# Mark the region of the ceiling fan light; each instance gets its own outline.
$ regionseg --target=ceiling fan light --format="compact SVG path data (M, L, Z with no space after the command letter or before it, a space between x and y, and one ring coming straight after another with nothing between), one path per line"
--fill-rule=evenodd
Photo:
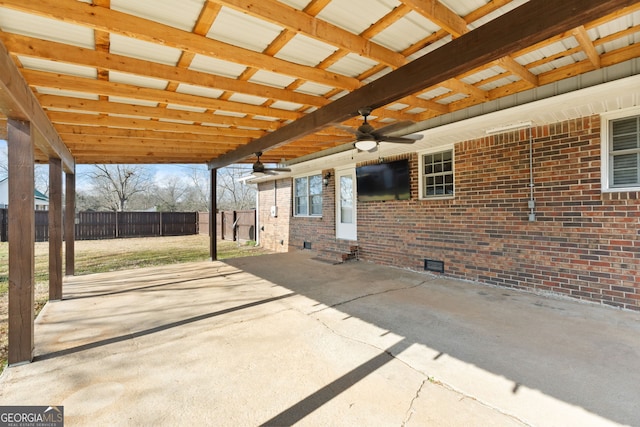
M373 149L377 146L377 142L373 139L363 139L365 140L360 140L355 143L356 148L363 151L369 151Z

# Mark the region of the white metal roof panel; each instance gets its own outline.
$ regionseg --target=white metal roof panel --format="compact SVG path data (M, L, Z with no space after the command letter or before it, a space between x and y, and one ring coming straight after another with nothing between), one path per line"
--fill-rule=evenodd
M181 83L176 90L176 92L181 93L217 99L224 93L224 91L217 89Z
M378 63L370 59L351 53L350 53L326 69L327 71L352 77L356 77L378 64Z
M479 89L487 91L501 87L515 82L521 80L518 76L507 74L505 77L491 81L489 83L478 86Z
M328 44L303 35L298 34L278 52L275 57L299 64L310 66L315 66L317 65L337 50L337 48Z
M425 92L417 96L423 99L427 99L428 100L445 94L451 92L451 90L443 87L437 87L433 89Z
M194 112L203 113L207 110L206 108L190 106L186 106L177 104L173 104L169 103L171 104L167 104L167 109L186 111Z
M191 31L196 23L205 0L182 0L178 1L170 0L111 0L111 9L119 11L154 21L187 31Z
M292 77L263 70L258 70L249 80L250 82L281 88L285 88L295 81L296 79Z
M93 49L95 45L93 30L89 28L64 22L24 13L10 9L0 8L0 29L7 32L28 36L61 43Z
M401 52L415 43L437 31L439 27L431 21L426 18L422 15L412 11L373 37L371 40L396 52Z
M246 70L246 66L239 64L202 55L196 53L189 67L192 70L218 75L225 77L236 78L242 74Z
M88 78L97 78L97 72L96 68L77 65L53 61L32 57L18 56L19 59L24 68L35 70L57 73L66 75L83 77Z
M470 13L483 6L491 1L485 0L439 0L442 4L461 17L464 17Z
M304 10L306 7L311 1L312 0L278 0L279 2L300 10Z
M261 105L265 103L268 99L267 98L250 95L242 94L238 93L234 93L229 99L230 101L247 104L256 105Z
M507 70L505 70L498 66L494 66L489 68L481 70L471 75L465 77L459 80L472 85L504 73Z
M294 91L310 95L323 96L334 88L328 86L313 82L306 82L301 85Z
M360 34L372 24L379 20L400 4L398 0L350 0L345 2L333 1L328 4L317 16L317 17L333 24L355 34Z
M109 71L109 81L113 82L126 84L149 88L158 89L165 89L168 83L166 80L157 79L153 78L140 76L136 75L123 73L115 71Z
M282 32L283 28L272 23L251 16L226 7L222 7L215 21L207 34L207 37L255 51L259 52L263 52L276 37Z
M135 105L144 106L157 107L159 103L155 102L146 100L129 98L112 96L109 96L109 101L114 102Z
M302 108L304 106L301 104L283 101L275 101L270 107L274 108L291 111L296 111Z
M95 100L99 99L98 95L82 92L73 91L56 89L52 88L36 87L37 92L44 95L52 95L70 97Z
M468 29L473 29L479 27L479 26L491 21L504 14L528 2L530 0L513 0L503 6L488 14L468 24ZM467 0L458 0L461 2L465 2Z
M182 51L178 49L124 36L117 34L110 34L110 51L111 53L163 64L175 66L180 58Z

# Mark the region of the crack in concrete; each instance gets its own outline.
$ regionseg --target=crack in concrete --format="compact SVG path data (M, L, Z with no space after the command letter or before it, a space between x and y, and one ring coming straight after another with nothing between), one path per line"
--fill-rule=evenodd
M412 399L409 406L408 410L406 411L405 418L401 426L406 427L415 411L413 408L415 403L420 396L420 394L427 382L431 380L428 378L422 381L415 395Z
M370 293L362 295L343 301L327 306L315 311L308 313L313 314L318 313L322 311L344 305L354 301L373 296L376 296L388 293L399 291L407 290L419 287L434 280L426 280L414 285L405 287L388 289L383 291Z

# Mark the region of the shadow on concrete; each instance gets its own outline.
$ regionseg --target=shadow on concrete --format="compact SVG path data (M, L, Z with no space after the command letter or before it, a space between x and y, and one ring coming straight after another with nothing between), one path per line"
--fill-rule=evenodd
M262 424L262 426L288 426L293 425L301 420L332 399L391 361L394 360L393 354L398 354L407 348L407 343L402 340L391 347L335 380L323 387L294 405L283 411L271 419Z
M43 361L100 347L133 339L175 328L196 322L227 314L243 310L294 296L296 293L287 293L287 294L252 302L245 304L200 315L161 325L132 333L88 343L58 351L42 354L34 357L33 362Z
M378 327L403 338L402 348L393 347L339 380L335 389L325 387L264 424L290 424L383 363L388 357L415 343L429 347L437 352L433 360L439 363L447 355L509 380L509 393L518 394L523 387L538 390L547 395L619 423L640 426L640 413L637 402L640 395L640 369L636 366L640 356L640 323L636 314L570 300L546 297L504 288L496 288L473 283L448 280L435 276L358 262L332 266L314 261L309 256L289 253L225 260L226 264L242 270L318 302L309 314L317 314L329 307L336 308L345 314L344 322L353 317Z

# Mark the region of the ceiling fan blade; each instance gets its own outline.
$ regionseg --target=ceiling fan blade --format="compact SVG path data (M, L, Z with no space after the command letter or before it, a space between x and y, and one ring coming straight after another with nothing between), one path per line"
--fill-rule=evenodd
M413 124L415 123L411 121L402 121L400 122L396 122L380 128L375 131L375 134L382 135L388 134L394 132L395 132L408 127Z
M265 168L265 170L276 172L291 172L291 169L289 168L280 168L277 167L273 168Z
M421 139L422 135L417 135L421 137L416 139L412 138L399 137L383 136L380 140L385 142L394 143L401 143L410 144L416 142L416 140Z
M343 130L352 134L357 134L357 129L347 126L343 125L339 125L337 124L333 126L335 127L342 130Z

